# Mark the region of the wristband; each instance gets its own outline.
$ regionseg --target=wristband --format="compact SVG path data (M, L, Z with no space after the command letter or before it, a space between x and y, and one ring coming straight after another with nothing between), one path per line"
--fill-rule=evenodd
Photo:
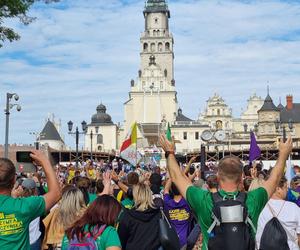
M166 150L165 155L166 160L169 156L171 154L175 155L175 152L173 151L167 151Z

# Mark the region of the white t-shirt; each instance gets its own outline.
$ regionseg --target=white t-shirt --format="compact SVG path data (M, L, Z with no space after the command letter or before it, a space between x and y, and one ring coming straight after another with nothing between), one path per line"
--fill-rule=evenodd
M288 244L291 250L299 250L297 234L300 234L300 209L297 205L293 203L288 201L280 200L270 199L268 203L274 211L282 225L289 234L287 233L288 240ZM265 226L267 222L273 218L273 216L267 204L260 215L258 220L258 224L256 238L259 247L260 245L260 240Z
M30 225L29 223L29 228L30 244L31 244L35 243L39 238L41 236L40 227L40 217L37 217L35 220L31 221Z

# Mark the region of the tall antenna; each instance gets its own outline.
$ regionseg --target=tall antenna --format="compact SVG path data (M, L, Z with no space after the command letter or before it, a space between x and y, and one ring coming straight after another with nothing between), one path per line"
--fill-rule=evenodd
M267 94L269 95L270 92L269 85L267 85ZM269 82L268 81L268 83L269 83Z

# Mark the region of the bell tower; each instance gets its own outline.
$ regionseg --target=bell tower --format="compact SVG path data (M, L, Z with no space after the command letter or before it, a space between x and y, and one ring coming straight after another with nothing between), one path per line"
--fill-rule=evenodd
M174 69L173 59L174 61L173 45L174 43L172 34L169 31L169 24L170 12L166 3L165 0L148 0L145 5L144 13L145 23L145 30L142 35L140 40L141 44L141 70L145 69L148 65L149 59L151 55L155 56L157 64L162 66L162 69L167 76L167 84L172 85L172 82L174 82Z
M141 61L136 80L131 80L130 85L129 100L124 104L125 108L125 119L124 130L128 131L133 122L137 122L139 127L142 132L143 136L147 138L150 144L155 144L156 132L160 133L161 125L163 120L172 123L176 118L178 108L177 105L177 93L175 88L174 71L174 57L173 46L174 42L173 37L169 30L169 24L170 12L166 0L146 0L145 7L143 13L145 25L144 31L141 35L140 40L140 55Z

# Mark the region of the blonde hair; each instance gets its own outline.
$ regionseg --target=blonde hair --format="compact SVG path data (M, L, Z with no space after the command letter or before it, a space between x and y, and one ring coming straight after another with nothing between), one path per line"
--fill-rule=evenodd
M73 223L82 215L86 208L84 197L83 193L82 193L78 188L74 187L68 189L63 193L61 201L58 210L59 208L59 214L58 219L62 221L61 222L65 230L72 226Z
M138 184L133 186L133 196L136 210L139 211L144 211L148 209L149 208L154 208L153 198L152 197L152 193L150 187L144 184L140 183Z
M251 183L249 187L248 191L251 191L263 186L263 185L265 181L264 179L258 178L254 178Z

